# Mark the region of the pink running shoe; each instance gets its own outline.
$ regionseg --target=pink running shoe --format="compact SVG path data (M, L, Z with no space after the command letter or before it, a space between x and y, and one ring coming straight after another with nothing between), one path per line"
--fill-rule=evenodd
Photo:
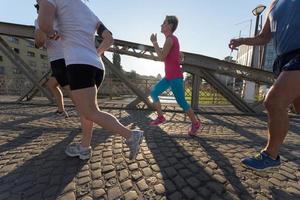
M151 121L150 124L152 126L157 126L165 122L167 120L163 117L165 116L158 116L155 120Z
M193 122L189 130L188 134L191 136L195 136L197 133L197 132L201 127L201 123L199 120L195 125Z

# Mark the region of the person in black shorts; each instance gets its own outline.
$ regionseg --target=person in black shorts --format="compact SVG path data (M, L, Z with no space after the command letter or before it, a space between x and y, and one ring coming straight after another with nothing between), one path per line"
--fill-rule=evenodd
M102 127L111 131L111 133L120 135L126 139L125 143L129 149L129 159L135 159L139 151L143 136L143 131L139 130L131 130L119 122L117 118L110 114L99 109L97 99L97 94L104 77L105 67L100 57L113 43L113 39L112 34L82 0L38 0L40 7L39 18L39 24L43 32L45 32L49 39L56 39L62 37L64 57L67 65L67 73L73 99L80 116L82 132L82 138L80 144L70 145L66 148L65 153L69 156L74 157L78 157L83 160L89 159L92 154L91 146L91 142L93 131L93 124L95 123ZM98 48L95 48L95 32L97 32L98 36L103 38L103 40ZM58 26L60 30L55 30L53 23L58 19Z
M67 77L67 71L62 48L60 40L51 40L47 39L45 34L41 31L38 25L38 21L35 19L35 46L38 48L44 47L47 48L47 52L50 63L52 73L47 82L46 81L46 85L50 90L54 97L56 101L57 107L57 111L55 112L55 116L67 118L69 116L65 109L64 103L64 99L63 94L60 88L61 86L70 98L71 97L71 93ZM38 13L39 9L39 5L35 3L35 7Z
M287 109L290 104L293 104L296 112L300 113L300 40L300 1L282 0L274 0L270 7L266 22L261 32L257 36L250 38L240 38L231 40L229 46L232 50L241 45L266 45L271 39L273 40L277 56L273 66L273 71L277 78L275 82L268 92L268 93L264 101L264 104L268 113L268 142L264 149L255 156L242 159L242 163L245 167L260 171L279 167L281 163L279 153L280 148L288 132L288 116Z

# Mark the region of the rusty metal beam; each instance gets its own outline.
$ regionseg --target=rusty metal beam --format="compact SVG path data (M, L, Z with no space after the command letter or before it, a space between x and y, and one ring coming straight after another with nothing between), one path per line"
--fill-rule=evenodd
M108 67L114 74L115 75L127 85L127 87L131 89L140 99L142 101L149 107L147 108L153 109L153 106L151 102L149 101L148 96L141 91L133 84L129 81L128 82L128 78L115 66L109 59L104 56L102 56L102 59L106 67Z
M38 80L34 73L31 69L29 65L19 56L11 49L9 45L5 42L1 36L0 37L0 49L10 61L11 62L29 79L45 96L49 101L51 104L53 101L53 100L49 92L40 85Z

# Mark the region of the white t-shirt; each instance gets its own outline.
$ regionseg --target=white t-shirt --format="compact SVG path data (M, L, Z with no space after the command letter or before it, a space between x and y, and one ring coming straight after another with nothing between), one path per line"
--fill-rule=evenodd
M97 27L98 23L101 23L97 16L80 0L48 0L56 9L56 20L58 25L59 33L61 34L64 53L66 65L77 64L84 64L94 66L101 69L104 69L104 66L100 58L97 53L95 45L95 34Z
M52 40L46 39L45 46L47 50L48 57L50 62L61 59L65 58L64 57L64 52L63 54L62 44L60 40ZM35 24L35 28L36 30L40 28L39 27L37 19L36 19L34 23ZM58 24L54 23L54 29L57 30L57 25Z

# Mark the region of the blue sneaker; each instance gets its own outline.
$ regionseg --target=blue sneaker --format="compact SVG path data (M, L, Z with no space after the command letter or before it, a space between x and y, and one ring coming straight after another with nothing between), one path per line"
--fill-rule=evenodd
M262 151L262 152L253 157L248 157L241 160L242 165L248 168L259 171L263 171L268 169L277 168L279 167L281 163L279 155L276 160L272 159L266 152Z

